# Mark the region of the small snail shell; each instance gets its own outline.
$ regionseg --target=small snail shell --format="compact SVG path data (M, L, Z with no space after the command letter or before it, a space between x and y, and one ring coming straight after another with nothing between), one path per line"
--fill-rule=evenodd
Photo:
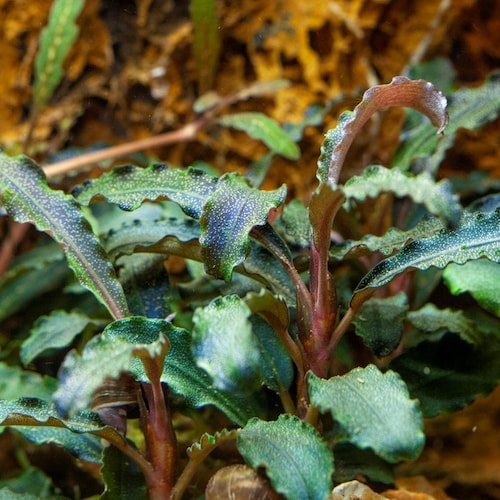
M125 435L126 429L126 422L130 409L133 411L138 406L138 398L139 384L128 374L123 374L117 379L106 379L105 381L94 394L91 404L91 409L97 412L103 421L107 424L116 428Z
M208 483L205 492L205 500L278 500L282 498L271 487L268 481L262 477L249 467L242 464L237 464L224 467L216 472L211 478Z

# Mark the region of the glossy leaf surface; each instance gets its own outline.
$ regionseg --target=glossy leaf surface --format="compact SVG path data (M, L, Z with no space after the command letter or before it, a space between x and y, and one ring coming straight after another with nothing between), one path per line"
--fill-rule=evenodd
M378 357L383 357L389 355L398 345L402 337L403 331L403 323L408 307L405 294L401 293L395 296L383 299L375 298L371 298L362 305L358 313L354 318L353 322L356 334L362 337L363 341L372 351Z
M448 121L446 110L446 97L429 82L422 80L411 80L402 76L393 78L390 84L375 86L366 91L360 104L352 111L346 111L339 117L336 128L331 130L327 133L321 149L321 154L319 159L317 176L321 183L325 183L329 179L332 183L337 183L347 152L360 129L376 111L392 106L399 106L410 107L428 116L432 123L438 128L438 132L442 132Z
M211 376L215 388L225 392L236 392L245 393L257 391L262 382L262 378L260 366L261 360L257 339L253 334L249 308L237 295L217 298L206 307L202 309L197 309L193 317L194 326L192 334L193 342L193 352L198 364Z
M500 208L492 212L484 213L475 213L465 216L461 224L454 230L445 231L429 238L409 243L399 253L380 262L362 279L356 288L352 303L356 304L370 289L380 287L386 284L398 275L411 269L419 269L423 270L433 267L443 268L451 262L461 264L467 261L484 257L496 262L500 261L500 233L498 229L500 221Z
M417 402L410 399L407 387L398 374L392 371L383 373L372 364L364 368L356 368L344 375L333 377L327 380L319 378L310 372L308 380L311 402L322 412L330 412L338 425L338 439L349 442L360 448L370 448L380 457L392 463L414 459L420 454L425 442L422 416Z
M264 225L267 221L270 210L275 209L284 202L287 190L284 186L274 191L261 191L251 187L245 179L237 174L225 174L220 178L215 190L204 207L201 219L201 238L202 252L207 272L216 277L229 281L234 267L243 262L249 249L249 232L255 225Z
M332 487L333 455L326 443L312 426L292 415L284 414L275 421L268 422L253 418L240 432L237 441L238 449L243 456L246 462L254 468L264 467L269 478L275 490L290 500L300 500L304 499L325 500L328 496Z
M116 277L113 267L109 261L105 252L73 198L60 191L53 190L48 186L43 171L32 160L22 156L11 158L0 152L0 188L2 201L8 213L18 222L31 222L41 231L47 232L65 251L69 265L82 285L93 293L108 309L114 318L128 316L128 308L123 290Z
M447 266L443 273L444 282L453 294L457 295L468 292L484 308L498 317L500 317L500 296L499 292L500 274L500 263L487 260L479 260L465 263L464 265L451 264Z
M124 210L136 210L145 200L171 200L178 204L187 215L196 218L200 217L204 205L208 197L214 191L217 179L199 170L190 168L186 170L171 168L164 164L155 164L146 168L141 168L129 165L116 168L112 171L101 175L98 179L84 183L73 190L73 194L79 203L86 205L92 202L105 199L116 204Z
M462 209L457 196L452 193L449 181L445 180L436 183L427 172L416 176L406 175L398 169L391 170L377 165L373 165L366 168L361 176L351 177L341 189L348 200L353 199L361 201L369 197L374 198L384 192L391 192L400 197L410 197L414 202L423 204L429 212L442 218L447 226L453 226L457 224L460 218Z

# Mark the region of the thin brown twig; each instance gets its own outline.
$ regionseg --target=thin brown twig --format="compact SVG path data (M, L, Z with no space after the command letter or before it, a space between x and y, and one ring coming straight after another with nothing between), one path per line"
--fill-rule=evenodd
M194 138L199 130L208 123L210 117L206 114L198 119L174 131L167 132L159 135L119 145L88 153L72 158L44 166L43 168L45 173L48 178L66 174L79 169L83 167L107 160L123 157L145 150L165 146L171 144L188 141Z

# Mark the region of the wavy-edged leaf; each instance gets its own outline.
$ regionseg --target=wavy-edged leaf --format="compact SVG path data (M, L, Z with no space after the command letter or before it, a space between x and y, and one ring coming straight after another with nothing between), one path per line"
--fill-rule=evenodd
M37 111L46 104L64 75L62 64L78 35L79 29L75 22L84 5L84 0L55 0L51 7L47 26L41 31L39 49L35 61L35 65L33 93L33 106Z
M348 200L353 199L362 201L369 197L374 198L383 192L391 192L400 197L408 196L414 201L425 206L429 212L442 218L447 226L453 226L457 224L462 212L462 208L458 200L458 196L452 193L450 183L445 179L438 182L434 181L428 173L424 172L416 176L412 176L396 169L390 169L377 165L371 165L365 169L361 176L352 176L341 189Z
M228 441L236 440L240 429L224 429L212 435L207 433L203 434L198 441L194 443L186 449L186 453L190 459L195 459L198 461L200 457L203 458L209 454L210 452L221 444Z
M417 458L424 446L423 419L417 402L410 399L408 389L398 374L392 371L383 373L372 364L364 368L356 368L344 375L333 377L327 380L317 377L311 371L308 376L311 403L322 412L330 412L338 425L338 439L349 442L362 449L369 448L382 458L392 463Z
M201 226L201 238L202 252L207 273L227 281L231 279L233 268L244 261L249 249L249 233L254 226L266 224L269 212L283 203L286 195L286 186L273 191L261 191L251 187L246 179L237 174L224 174L219 180L215 190L206 203L200 220Z
M251 311L237 295L216 298L206 307L197 309L193 316L194 327L192 333L193 353L198 365L204 369L211 377L214 387L224 392L234 393L252 393L259 389L262 383L261 365L261 358L257 340L253 333L250 319Z
M311 228L309 221L309 213L307 208L301 200L295 199L284 206L282 215L278 222L278 228L282 228L281 234L282 234L286 241L292 245L303 248L307 248L310 244Z
M151 319L140 317L132 317L109 324L99 339L104 336L102 352L90 357L91 361L107 354L109 349L110 358L103 362L107 364L99 371L107 373L111 377L123 370L129 371L135 379L141 382L149 382L143 363L135 356L134 351L146 347L146 353L162 346L159 337L163 335L168 339L170 346L164 362L161 382L166 383L173 392L183 398L194 407L213 405L222 411L233 421L242 426L252 416L256 410L247 399L227 395L215 389L209 375L196 364L191 349L191 335L185 330L178 328L163 320ZM81 360L82 370L91 370L90 366L85 367ZM115 355L112 348L113 343L117 347ZM102 378L101 374L95 374L95 378ZM63 389L61 389L61 398L64 398ZM81 359L85 358L85 350ZM93 382L92 385L99 385Z
M338 182L339 175L348 150L354 139L361 128L372 115L378 110L392 106L410 107L426 115L438 129L438 133L442 132L448 121L446 110L446 98L434 85L424 80L411 80L403 76L398 76L393 78L390 84L375 86L366 91L360 104L352 111L346 111L339 117L336 128L328 131L321 148L321 153L318 163L317 177L321 183L326 183L329 178L332 183Z
M447 334L438 342L423 342L397 358L391 363L390 367L398 372L408 385L411 396L419 399L424 417L432 417L440 413L449 413L459 410L474 401L477 397L487 395L500 381L500 366L498 362L500 354L500 344L497 338L488 343L488 347L479 349L454 334Z
M274 489L290 500L325 500L329 495L332 487L333 459L333 454L314 427L295 416L284 414L275 421L267 422L255 418L249 421L239 434L237 440L238 449L247 463L255 469L264 467Z
M26 437L40 443L45 442L53 442L62 446L67 446L68 450L89 460L97 462L101 460L100 453L101 447L98 440L84 438L78 439L79 434L92 434L100 438L106 439L111 442L117 442L124 443L124 438L117 430L102 423L97 414L92 412L81 412L66 420L62 419L57 412L54 405L38 398L25 397L17 400L8 401L0 399L0 425L14 427L22 434L24 426L33 427L43 427L50 428L54 431L52 441L48 432L38 434L31 429L26 431Z
M130 255L137 250L153 246L162 248L162 253L168 253L169 247L174 254L180 251L186 246L181 244L199 239L200 235L200 227L198 222L192 219L180 219L173 217L166 219L160 219L151 221L137 220L130 222L125 222L118 227L109 231L103 238L103 244L110 257L114 258L119 255L124 254ZM177 246L174 242L178 242Z
M423 123L407 133L407 137L394 156L392 163L395 167L405 170L409 169L412 159L426 157L424 161L428 171L434 173L443 159L446 152L453 144L459 127L474 130L478 129L498 116L500 112L500 72L492 73L481 87L473 88L463 88L453 93L448 96L449 104L447 109L450 117L450 122L444 136L438 141L433 129L427 124Z
M63 252L54 241L35 248L21 255L14 260L9 268L0 279L0 302L2 306L0 310L0 321L1 321L28 305L32 300L64 285L70 272L66 263Z
M170 288L170 283L168 274L165 269L164 265L165 257L161 255L138 253L136 254L123 256L118 260L117 264L120 268L119 275L120 280L126 293L131 313L136 316L144 316L150 318L165 318L171 312L165 298Z
M355 332L372 351L378 357L383 357L389 355L398 345L401 340L403 333L403 323L408 307L406 295L402 292L392 297L384 298L371 298L363 304L354 318L353 323L355 327Z
M300 156L300 150L297 145L275 120L262 113L254 112L243 112L223 116L217 121L222 125L235 128L244 131L251 137L255 139L260 140L270 149L274 152L292 160L297 160Z
M59 371L60 385L53 398L59 412L63 416L73 415L77 412L89 407L91 399L95 392L104 382L107 378L116 379L123 372L129 372L132 368L132 362L134 358L143 356L161 359L168 347L168 340L166 335L170 330L170 325L163 320L151 319L140 317L131 317L113 322L106 327L102 334L91 339L86 345L81 355L72 351L67 355Z
M21 361L25 365L29 364L32 360L46 351L53 349L59 349L69 346L77 336L83 332L89 324L93 324L92 319L78 311L67 312L62 310L56 310L47 315L38 318L30 332L29 336L23 343L21 347L20 354Z
M488 311L500 318L500 296L499 292L500 274L500 263L488 260L469 261L463 265L451 264L447 266L443 272L443 278L446 285L453 295L457 295L468 292L483 307Z
M437 308L434 304L428 303L419 310L409 312L407 318L410 323L427 337L427 341L432 339L429 337L439 337L448 332L455 333L459 335L463 340L472 344L478 344L483 338L474 321L468 318L462 310L442 309Z
M11 158L0 152L0 188L2 201L8 213L18 222L30 222L36 225L37 229L46 232L61 245L67 257L69 265L82 285L89 290L106 306L113 317L118 318L128 316L128 309L124 293L104 250L72 197L63 193L49 188L43 171L29 158L21 156Z
M398 228L390 227L383 236L366 235L358 241L348 240L331 246L329 253L330 258L340 260L368 255L375 252L379 252L384 255L390 255L396 250L398 250L411 240L418 240L432 236L444 229L443 223L438 218L430 217L423 217L412 229L406 230L402 230Z
M199 218L207 198L215 189L218 179L209 175L198 169L191 168L185 169L172 168L164 164L157 163L146 168L142 168L129 165L118 167L94 180L90 180L75 188L72 193L79 203L86 205L94 201L105 200L118 205L121 209L129 211L137 209L145 200L171 200L178 204L186 214L194 218Z
M496 209L494 212L466 214L461 223L456 229L445 231L432 237L409 243L399 253L380 262L361 280L356 289L352 301L353 306L362 301L366 295L371 293L370 289L381 287L403 272L413 269L425 270L431 267L443 268L451 262L462 264L468 261L484 257L496 262L500 262L500 231L498 230L500 221L500 209Z

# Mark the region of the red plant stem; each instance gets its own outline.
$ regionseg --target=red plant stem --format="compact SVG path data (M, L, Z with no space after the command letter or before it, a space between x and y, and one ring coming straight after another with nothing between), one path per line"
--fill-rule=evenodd
M336 302L336 291L332 281L332 277L328 269L328 248L321 248L318 250L313 242L311 246L310 285L312 300L311 336L304 341L304 347L306 351L311 369L318 377L326 377L330 363L331 351L329 345L335 322L336 314L334 309Z
M177 451L176 439L160 379L160 372L153 359L148 365L147 372L152 384L142 384L149 407L147 417L142 419L144 433L147 449L147 458L153 468L153 474L146 478L149 500L164 500L170 498L175 481L175 462Z

